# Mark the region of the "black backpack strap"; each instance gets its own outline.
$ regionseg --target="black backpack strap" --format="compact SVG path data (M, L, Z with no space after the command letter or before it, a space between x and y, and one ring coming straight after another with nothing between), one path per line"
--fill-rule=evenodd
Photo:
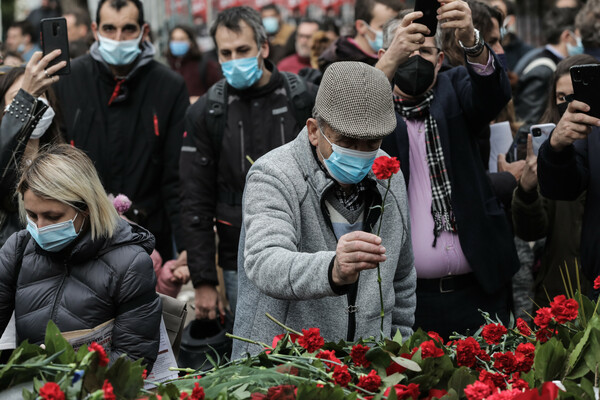
M284 83L285 89L293 109L292 110L294 117L300 126L304 126L307 119L312 117L312 109L314 101L308 91L307 84L302 78L295 74L284 71L280 71L284 78Z
M222 79L212 86L207 93L207 101L205 109L205 117L207 128L211 137L211 139L215 156L215 163L217 163L220 155L221 146L225 128L226 121L227 99L226 80Z
M202 84L204 88L208 88L207 73L208 56L204 54L203 54L200 59L198 71Z

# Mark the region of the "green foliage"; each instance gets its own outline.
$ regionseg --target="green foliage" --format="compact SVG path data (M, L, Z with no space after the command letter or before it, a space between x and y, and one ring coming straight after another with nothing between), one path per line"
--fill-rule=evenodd
M564 370L564 365L567 358L567 350L565 349L560 341L553 337L548 342L538 345L536 351L536 355L534 363L535 376L538 382L545 382L560 379L561 374Z

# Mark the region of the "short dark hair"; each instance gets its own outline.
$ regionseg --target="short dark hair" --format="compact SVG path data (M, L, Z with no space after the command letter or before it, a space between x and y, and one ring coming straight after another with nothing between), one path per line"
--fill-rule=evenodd
M490 34L493 28L492 19L496 19L500 28L503 23L503 16L499 9L488 5L479 1L467 0L467 2L471 10L472 16L473 26L480 31L484 38Z
M72 15L74 16L76 25L81 26L79 25L84 25L88 27L89 28L91 24L91 19L88 11L83 9L79 7L75 7L73 8L68 10L63 13L63 15Z
M243 21L253 30L256 43L258 47L267 41L267 34L262 24L262 20L260 14L252 8L248 6L240 6L226 9L218 14L216 19L210 29L210 33L216 45L217 44L215 36L218 28L222 26L234 32L239 33L241 32L241 27L240 22Z
M34 42L36 38L35 37L35 31L33 26L30 22L26 20L21 20L23 21L17 21L13 23L9 26L9 30L11 28L19 28L21 31L22 35L30 36L32 42Z
M276 4L272 3L270 3L260 8L260 12L262 13L264 11L271 10L275 11L277 15L280 15L281 13L279 9Z
M396 0L356 0L355 7L355 20L362 20L370 24L373 18L373 10L376 3L382 4L388 7L397 12L402 11L402 4Z
M589 1L586 4L576 16L575 26L579 29L581 36L583 46L587 49L600 48L600 4L596 1Z
M118 11L125 6L130 2L134 4L138 10L138 23L141 28L144 24L144 13L143 6L140 0L99 0L96 12L96 22L99 26L100 22L100 13L101 7L105 4L103 3L108 3L110 7L114 8Z
M578 11L576 8L556 8L554 7L545 14L543 21L543 30L547 44L559 44L561 33L566 30L574 30L575 22L575 17Z
M324 31L325 32L334 32L338 37L340 34L340 30L334 19L330 18L326 18L322 21L320 30Z

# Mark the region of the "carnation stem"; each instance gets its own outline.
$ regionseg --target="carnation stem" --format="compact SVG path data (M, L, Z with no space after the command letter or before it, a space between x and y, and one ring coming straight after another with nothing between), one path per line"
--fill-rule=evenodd
M269 313L265 313L266 316L278 325L287 331L301 336L303 334L290 328L282 323L276 319L271 315Z
M380 298L380 340L384 340L384 335L383 330L385 313L384 312L384 306L382 288L382 284L380 264L378 262L377 267L377 278L379 290ZM392 176L390 176L384 196L381 206L381 210L380 221L377 231L376 235L379 236L383 222L383 218L385 207L385 203L390 189Z
M273 347L270 346L264 343L245 338L240 337L229 333L226 333L226 337L227 337L244 342L245 342L261 346L269 350L273 350Z

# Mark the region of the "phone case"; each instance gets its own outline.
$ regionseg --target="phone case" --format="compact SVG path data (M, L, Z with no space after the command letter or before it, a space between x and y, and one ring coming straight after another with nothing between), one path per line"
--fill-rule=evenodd
M551 133L555 129L555 124L551 123L545 124L538 124L530 126L530 133L532 134L532 138L533 152L537 156L540 148L543 143L548 139Z
M41 20L41 32L40 36L41 44L44 56L57 49L61 50L60 56L51 61L48 65L48 68L62 61L66 61L67 65L54 74L59 75L70 74L70 61L68 40L66 18L49 18Z
M437 16L437 10L441 4L436 0L416 0L415 3L414 11L419 11L423 12L423 17L418 19L413 22L419 23L427 26L430 30L430 34L425 36L434 36L436 33L438 23Z
M570 68L570 73L574 91L574 99L585 103L590 106L590 110L587 114L600 119L600 98L598 94L600 90L600 65L592 64L588 64L586 65L576 65Z

